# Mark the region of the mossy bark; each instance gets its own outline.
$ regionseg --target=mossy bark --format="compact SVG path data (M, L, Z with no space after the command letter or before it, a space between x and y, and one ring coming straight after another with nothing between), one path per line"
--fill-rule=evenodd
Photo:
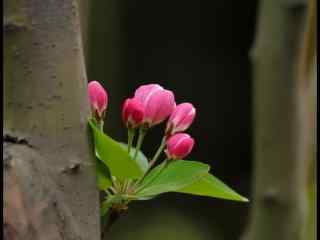
M4 7L4 131L4 159L6 163L4 170L4 221L5 233L4 238L12 240L17 239L99 239L100 235L99 200L94 170L94 163L89 147L87 131L88 110L86 92L87 81L85 71L78 5L76 0L63 1L35 0L4 0Z

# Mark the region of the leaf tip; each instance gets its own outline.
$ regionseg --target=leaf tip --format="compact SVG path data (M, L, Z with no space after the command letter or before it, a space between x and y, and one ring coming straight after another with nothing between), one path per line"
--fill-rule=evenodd
M242 202L249 202L251 201L247 198L242 196L241 195L239 200Z

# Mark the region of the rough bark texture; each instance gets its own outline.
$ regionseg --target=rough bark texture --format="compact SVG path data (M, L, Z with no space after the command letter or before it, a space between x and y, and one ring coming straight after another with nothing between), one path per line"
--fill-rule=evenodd
M46 0L4 0L4 9L4 136L3 140L4 148L4 239L12 240L19 239L29 240L58 239L81 239L85 240L99 239L100 235L99 208L99 198L96 184L92 157L89 148L87 132L87 122L88 110L86 92L86 79L80 31L78 6L76 0L58 0L54 1Z
M253 194L250 225L243 239L248 240L304 240L304 234L307 213L305 151L304 119L301 118L301 107L297 77L296 66L304 23L305 8L302 1L261 0L260 5L256 40L252 51L253 73L254 80L253 85L254 119L254 163Z

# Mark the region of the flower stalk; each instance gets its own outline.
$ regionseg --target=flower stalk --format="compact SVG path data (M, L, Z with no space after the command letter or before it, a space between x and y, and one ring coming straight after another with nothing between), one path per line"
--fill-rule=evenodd
M133 143L134 138L135 134L135 129L131 128L128 128L128 152L130 155L132 145Z
M140 150L145 136L147 132L147 128L146 128L143 126L142 125L139 129L139 134L136 147L136 150L133 158L136 159L137 156Z
M165 135L162 139L161 143L154 156L150 162L149 165L149 169L147 170L151 169L151 168L155 163L163 151L166 145L166 137Z

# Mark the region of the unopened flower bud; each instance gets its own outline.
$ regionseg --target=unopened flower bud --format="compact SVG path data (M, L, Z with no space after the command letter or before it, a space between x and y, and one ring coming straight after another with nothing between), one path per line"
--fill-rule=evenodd
M190 103L184 103L177 105L170 116L169 121L168 119L166 130L166 134L170 136L171 135L176 134L174 133L185 131L192 123L194 119L196 114L196 110L192 104Z
M92 111L96 114L98 118L102 119L104 115L105 111L107 107L108 101L108 95L104 88L103 88L99 82L95 81L91 81L88 85L88 91L89 99Z
M126 99L123 105L122 112L122 118L127 127L134 128L135 128L141 124L143 120L144 114L144 108L141 102L133 98L131 98Z
M166 143L167 147L166 151L165 151L169 159L182 159L188 155L191 151L194 145L194 139L189 135L185 133L178 133L174 135L170 137L169 137Z
M134 98L140 101L144 107L144 117L143 122L147 127L151 127L164 121L172 112L175 106L175 102L174 95L171 91L163 89L160 85L156 84L150 84L144 85L139 87L135 92Z

